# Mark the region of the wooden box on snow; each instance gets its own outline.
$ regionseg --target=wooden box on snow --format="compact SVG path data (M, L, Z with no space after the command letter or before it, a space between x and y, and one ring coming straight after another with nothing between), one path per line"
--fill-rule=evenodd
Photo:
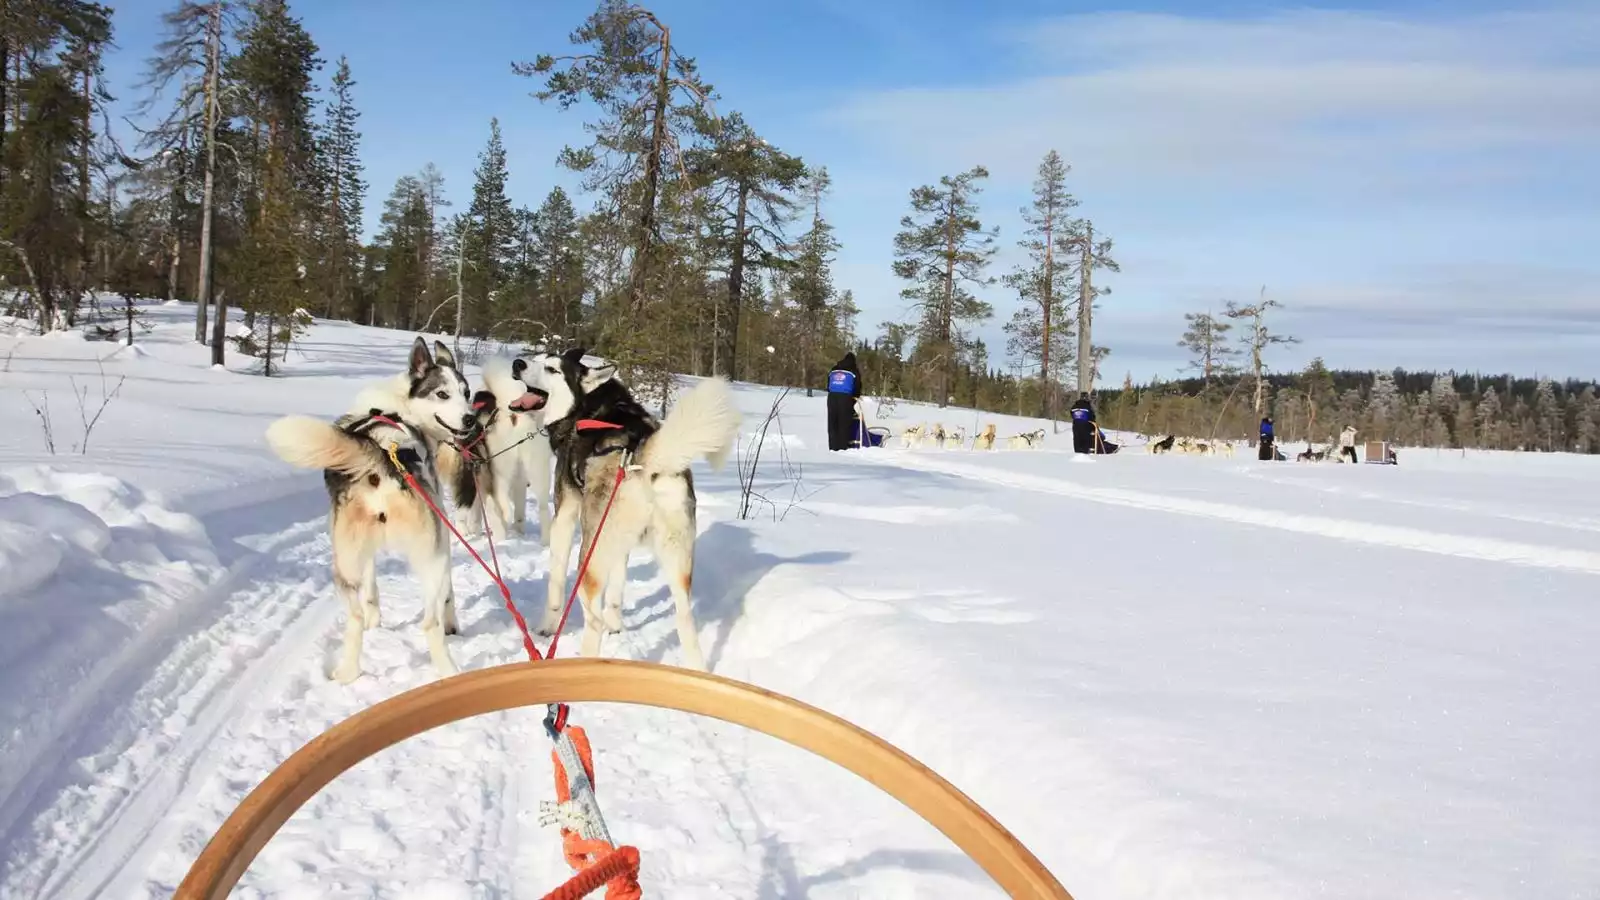
M1383 441L1365 441L1364 462L1368 463L1385 464L1389 463L1390 446L1389 442Z

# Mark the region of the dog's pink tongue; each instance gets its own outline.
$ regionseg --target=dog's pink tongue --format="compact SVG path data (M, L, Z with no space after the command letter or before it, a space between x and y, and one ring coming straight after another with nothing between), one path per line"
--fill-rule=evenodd
M536 393L530 391L510 404L510 408L521 411L531 411L539 409L543 404L543 399Z

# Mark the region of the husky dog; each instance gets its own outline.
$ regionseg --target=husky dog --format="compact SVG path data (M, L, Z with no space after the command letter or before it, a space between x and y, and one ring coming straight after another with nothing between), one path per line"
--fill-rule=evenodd
M964 427L957 426L945 435L945 440L944 449L964 449L965 443L965 436Z
M974 450L993 450L996 439L996 425L990 422L974 439Z
M528 386L520 377L531 363L527 358L490 357L483 365L484 390L473 396L481 430L479 439L462 444L470 456L469 465L461 466L461 455L452 447L440 449L440 475L455 486L458 527L464 535L481 534L485 517L493 534L502 537L510 531L524 534L527 487L531 484L540 507L541 538L549 538L550 449L542 430L542 409L548 397L543 390Z
M546 612L540 629L545 635L554 631L565 599L565 579L574 530L583 523L579 561L594 551L580 587L585 613L582 655L598 656L603 630L619 631L629 553L648 536L676 607L676 622L686 666L704 671L706 667L690 605L696 508L690 464L704 456L715 470L724 463L738 433L741 419L726 379L708 378L681 396L663 422L650 415L614 377L614 364L587 365L582 347L561 355L553 373L543 366L523 373L530 385L548 392L544 418L556 459L556 508L551 530L551 564Z
M448 348L435 340L433 356L420 336L411 349L408 372L359 393L351 412L331 424L308 416L286 416L269 425L265 437L276 455L295 466L322 469L331 504L329 524L332 547L333 582L347 609L342 655L331 676L342 684L359 678L363 630L379 624L375 563L378 551L387 548L403 551L423 586L424 607L422 627L435 669L444 677L456 672L443 638L458 630L451 579L449 535L445 525L404 479L408 473L435 504L442 502L436 460L440 444L473 439L477 425L468 385ZM391 459L391 450L406 472L397 471Z
M1153 441L1148 444L1150 454L1160 454L1166 452L1170 452L1174 447L1176 439L1175 435L1170 434L1159 441Z
M923 434L923 443L927 444L931 443L934 448L939 449L943 449L946 439L947 433L942 423L936 423L931 430Z
M1031 449L1042 444L1045 437L1045 430L1041 428L1034 431L1013 436L1008 439L1008 449Z
M925 424L918 424L906 427L902 432L901 437L902 449L910 449L916 447L920 444L925 430Z

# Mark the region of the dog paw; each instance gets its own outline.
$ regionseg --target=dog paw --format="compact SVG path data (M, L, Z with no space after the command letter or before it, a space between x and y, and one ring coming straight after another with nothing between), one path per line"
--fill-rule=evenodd
M359 662L343 662L332 671L331 676L338 684L348 685L360 677L361 673Z

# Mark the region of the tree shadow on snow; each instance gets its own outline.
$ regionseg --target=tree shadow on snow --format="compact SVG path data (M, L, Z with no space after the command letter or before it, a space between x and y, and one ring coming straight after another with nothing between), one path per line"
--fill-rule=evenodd
M706 626L715 626L716 632L706 650L707 666L715 670L741 612L747 593L779 564L830 565L850 559L851 553L839 550L822 550L794 557L783 557L755 550L752 533L748 527L728 522L715 522L696 539L694 579L692 595L695 620L703 632ZM672 602L659 603L644 620L627 624L631 632L655 622L675 615ZM645 661L660 662L669 646L678 643L675 628L645 654ZM653 596L667 597L667 592L663 589Z
M847 881L881 869L895 869L925 873L935 873L974 883L990 883L990 879L977 864L963 854L954 852L886 849L875 850L856 859L807 877L801 877L798 873L788 845L774 836L762 840L764 872L758 896L761 900L779 900L807 896L812 888L831 883Z

